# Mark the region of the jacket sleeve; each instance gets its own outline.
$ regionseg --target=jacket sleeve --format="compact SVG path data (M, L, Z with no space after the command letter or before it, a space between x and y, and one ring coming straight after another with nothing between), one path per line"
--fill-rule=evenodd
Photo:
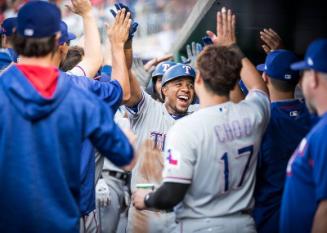
M102 100L112 109L113 113L115 113L120 105L121 105L123 96L123 92L121 86L118 81L114 80L115 81L104 82L93 80L88 79L87 77L79 76L68 75L73 84L81 88L89 91L96 95L98 98Z
M101 101L95 98L95 103L92 108L87 109L88 112L87 123L86 134L89 138L92 143L98 150L101 154L105 156L114 164L119 167L127 165L131 162L134 156L133 148L125 135L114 121L112 111Z

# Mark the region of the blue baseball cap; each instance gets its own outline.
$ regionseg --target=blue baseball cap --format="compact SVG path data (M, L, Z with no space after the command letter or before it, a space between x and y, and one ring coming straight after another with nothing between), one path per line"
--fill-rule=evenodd
M291 69L296 70L301 70L312 69L320 72L327 73L327 39L317 39L310 44L306 52L304 61L298 62L291 65Z
M157 76L161 76L164 75L165 72L172 66L176 65L176 63L172 61L165 61L160 63L156 66L156 67L152 74L152 78Z
M63 21L61 21L60 26L61 38L60 36L59 43L60 45L64 44L64 43L74 39L76 39L76 37L73 33L69 33L68 31L68 27L66 23Z
M44 1L30 1L22 6L18 12L17 21L17 33L25 37L38 38L51 37L56 33L60 31L61 13L59 8L55 4Z
M267 73L268 76L274 79L289 81L297 80L299 77L299 72L295 71L290 68L291 64L299 60L296 55L292 52L287 50L286 50L281 49L270 52L267 56L264 64L261 64L257 66L257 70Z
M3 22L1 26L1 33L2 35L11 36L13 34L15 27L16 29L17 23L17 17L13 17L9 18L6 18Z

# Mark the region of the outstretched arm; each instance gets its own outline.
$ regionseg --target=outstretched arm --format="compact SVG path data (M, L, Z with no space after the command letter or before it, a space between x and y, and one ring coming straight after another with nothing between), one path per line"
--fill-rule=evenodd
M227 10L223 7L222 10L217 13L217 34L210 31L207 31L208 36L212 39L213 43L218 46L230 46L237 51L242 58L242 63L241 78L246 86L249 90L253 89L257 89L262 91L268 93L267 87L264 82L259 73L249 59L245 57L240 49L237 45L236 37L235 32L235 26L236 18L234 14L232 14L231 10Z
M107 33L110 40L112 57L112 78L120 83L123 90L123 105L129 100L131 95L129 78L129 74L124 50L124 46L128 38L128 34L131 24L130 13L126 13L125 9L121 9L123 10L117 12L117 16L115 17L115 21L113 27L107 27Z
M92 8L91 4L89 0L71 0L71 5L67 7L73 12L81 16L83 21L84 29L84 47L85 55L82 61L78 64L85 72L87 77L92 78L94 77L101 66L103 58L101 51L101 46L100 37L97 25L96 20L92 12Z
M139 103L141 101L142 97L142 90L139 83L138 82L135 75L133 74L132 70L133 54L132 43L132 39L130 39L125 45L125 50L124 48L125 53L129 76L131 91L131 98L124 104L128 107L133 107Z

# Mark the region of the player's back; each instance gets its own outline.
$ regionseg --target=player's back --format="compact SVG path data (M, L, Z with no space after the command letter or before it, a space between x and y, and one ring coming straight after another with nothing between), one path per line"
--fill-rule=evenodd
M266 131L264 135L258 156L257 178L255 192L255 208L253 213L258 229L263 232L274 232L278 231L279 208L286 176L286 169L288 161L301 140L309 131L314 122L314 119L308 111L305 105L304 101L296 99L293 100L279 101L271 103L271 118Z
M164 182L181 182L190 183L190 187L187 192L184 199L176 209L177 219L192 219L222 217L243 212L251 208L255 179L255 171L257 156L261 138L269 118L269 101L266 95L257 91L249 93L245 101L238 104L234 104L230 102L202 109L178 121L169 133L167 141L169 160L168 165L164 172Z
M7 190L1 194L0 205L5 213L0 216L0 232L64 232L78 232L79 220L80 213L78 207L80 184L80 154L83 140L87 137L92 136L93 142L106 132L108 137L97 145L99 149L110 152L109 147L114 147L108 143L112 138L108 133L110 128L114 128L109 118L111 114L96 97L71 84L69 77L62 74L58 78L56 90L52 97L48 99L42 97L16 67L12 66L1 75L0 80L0 159L0 190ZM18 218L21 224L16 224Z

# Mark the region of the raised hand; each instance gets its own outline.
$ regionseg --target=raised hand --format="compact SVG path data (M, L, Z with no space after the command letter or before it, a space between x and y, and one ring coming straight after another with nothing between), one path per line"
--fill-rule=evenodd
M92 6L90 1L88 0L71 0L71 4L70 4L65 5L69 10L78 15L83 16L88 13L92 11Z
M282 40L278 34L273 30L270 27L269 29L265 29L262 31L260 31L260 36L261 40L265 43L262 46L262 47L267 54L272 51L283 48L283 44Z
M221 9L222 10L217 12L217 30L216 34L210 31L207 31L207 34L211 39L215 45L226 46L230 46L236 43L235 28L235 15L233 14L232 13L230 9L226 10L225 6Z
M183 56L181 56L181 59L184 64L190 64L194 69L197 57L203 49L203 46L199 43L192 42L190 46L189 43L186 47L187 54L187 58Z
M144 67L145 71L150 72L152 68L156 66L161 62L169 60L173 58L173 55L171 54L165 54L167 55L163 55L163 56L152 59L145 64Z
M107 34L109 38L110 42L112 46L119 44L120 45L124 45L128 39L129 37L129 32L131 25L132 20L130 18L130 12L126 13L126 9L118 10L115 20L114 24L111 27L107 25Z
M132 39L134 36L135 32L136 32L138 27L138 23L134 20L134 15L127 6L121 3L116 3L115 6L117 11L111 10L110 11L115 18L116 18L118 10L119 11L120 11L124 9L125 11L130 13L130 16L132 20L131 26L129 31L129 35L128 39Z

